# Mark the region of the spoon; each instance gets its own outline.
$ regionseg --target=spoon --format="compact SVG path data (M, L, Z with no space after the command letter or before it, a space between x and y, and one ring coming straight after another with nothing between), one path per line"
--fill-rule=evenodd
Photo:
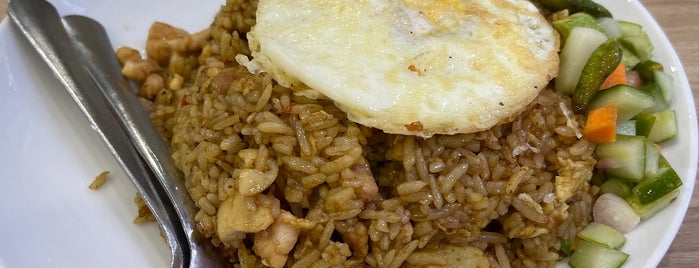
M66 19L65 24L70 31L70 36L56 9L49 3L42 0L13 0L8 5L8 14L11 20L29 41L67 90L93 127L122 166L160 225L171 250L171 267L213 267L222 266L221 258L212 250L211 244L195 231L192 224L195 208L193 202L186 194L183 180L170 160L167 148L155 129L149 121L145 125L146 113L135 103L139 100L126 92L128 85L114 66L115 59L104 30L99 24L91 20L76 16ZM107 72L101 71L100 66L108 66ZM143 159L147 162L151 169L144 167ZM121 119L128 119L118 123L115 114ZM154 174L157 180L152 179Z
M175 166L169 149L143 108L137 96L132 93L129 83L121 75L120 66L114 54L114 50L104 28L95 20L82 16L71 15L64 17L64 25L80 55L85 68L104 95L130 137L132 142L163 187L174 207L184 230L190 249L190 267L218 267L223 265L222 259L214 250L209 240L195 230L194 219L197 209L193 201L186 191L183 175Z

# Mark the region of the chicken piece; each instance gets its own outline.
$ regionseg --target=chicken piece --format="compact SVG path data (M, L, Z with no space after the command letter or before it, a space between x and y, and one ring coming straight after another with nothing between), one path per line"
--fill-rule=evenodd
M267 159L267 170L264 172L258 169L241 169L238 178L239 186L238 184L240 194L246 196L250 196L258 194L265 190L274 182L277 177L279 168L276 163L273 159Z
M132 57L126 60L121 70L122 75L131 80L138 82L144 82L148 76L150 74L159 70L158 63L151 59L143 59L140 57Z
M355 163L352 167L352 171L354 171L356 180L359 180L360 184L360 191L358 195L365 203L369 203L375 200L380 196L378 186L374 177L371 171L368 161L362 158Z
M368 229L362 222L357 222L346 229L337 229L341 234L343 239L348 245L352 251L353 257L358 258L364 258L368 253L368 238Z
M262 195L247 197L232 191L231 195L221 203L217 213L217 234L223 242L231 242L240 238L243 233L253 233L265 230L275 221L273 212L276 208L258 205L259 203L276 203L269 200L261 200L261 202L255 202L259 201L254 199L273 199L273 197ZM276 205L279 206L278 199Z
M255 233L253 249L257 255L262 258L262 263L268 266L276 268L281 268L286 264L289 254L295 245L301 230L301 226L298 219L290 213L286 211L282 211L280 217L275 220L273 224L263 231Z
M156 60L161 65L166 65L171 56L175 51L175 47L178 41L189 35L185 30L160 22L156 22L151 25L149 31L146 46L146 52L149 58Z
M139 96L149 100L154 100L157 94L165 87L165 83L163 78L160 74L154 73L150 73L146 78L140 88L139 93L138 91Z
M151 25L149 31L146 46L146 52L149 58L156 60L161 65L165 66L168 62L173 54L178 53L183 53L192 51L202 48L210 36L210 30L205 30L194 34L190 34L185 30L160 22L156 22Z

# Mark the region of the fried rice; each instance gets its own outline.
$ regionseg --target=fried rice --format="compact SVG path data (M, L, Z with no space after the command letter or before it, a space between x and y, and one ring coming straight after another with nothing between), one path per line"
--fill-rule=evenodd
M237 54L250 55L244 35L255 22L256 1L229 0L219 11L209 29L192 35L162 23L151 29L147 58L141 58L126 47L116 52L128 77L141 83L141 95L154 123L170 147L177 166L184 174L188 192L199 209L195 217L197 230L210 239L212 244L236 266L309 267L397 267L456 266L451 258L459 255L463 264L497 267L554 267L564 254L567 241L573 241L577 232L591 220L591 207L597 189L589 184L595 162L592 153L595 146L579 136L584 117L571 113L570 99L549 89L544 89L530 106L511 122L477 133L424 138L389 134L354 123L327 98L312 98L279 85L266 73L252 74L234 60Z

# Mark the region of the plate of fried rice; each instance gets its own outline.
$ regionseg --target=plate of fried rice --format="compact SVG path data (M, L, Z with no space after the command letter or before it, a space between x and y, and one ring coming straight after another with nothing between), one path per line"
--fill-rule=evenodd
M421 267L427 265L446 265L445 258L467 255L471 265L483 264L504 267L568 267L560 248L562 239L573 241L577 232L591 221L591 211L598 189L587 185L578 186L564 201L555 196L555 177L588 178L596 164L593 158L594 144L576 137L584 117L569 114L570 99L545 88L530 106L512 121L481 132L458 135L436 135L430 138L388 134L353 122L330 100L295 94L264 73L253 75L234 58L251 53L243 34L254 24L255 4L244 0L216 1L106 1L69 0L51 1L62 15L79 14L92 17L104 24L115 48L125 47L145 56L147 34L154 22L162 22L192 35L196 47L175 52L164 59L158 78L167 88L144 94L147 112L171 148L174 161L185 177L188 192L197 205L196 226L231 263L265 264L277 267ZM0 152L3 185L0 189L0 267L167 267L170 259L167 245L129 180L63 88L16 29L6 19L0 23L0 90L2 126ZM659 26L639 1L599 0L616 18L641 24L655 47L654 59L663 64L676 83L672 106L677 112L679 135L663 145L662 152L683 180L680 194L670 205L626 235L628 241L621 250L630 255L624 267L657 267L678 231L692 195L696 173L698 139L695 106L682 64ZM110 172L99 187L89 187L94 180L106 171Z

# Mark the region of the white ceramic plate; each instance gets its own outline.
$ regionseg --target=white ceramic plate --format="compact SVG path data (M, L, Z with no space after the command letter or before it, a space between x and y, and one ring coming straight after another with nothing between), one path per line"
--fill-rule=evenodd
M168 250L154 223L138 226L131 222L137 212L133 200L136 193L125 175L64 89L56 81L35 52L6 19L0 26L0 167L0 267L167 267L169 259ZM642 23L655 45L655 59L663 63L674 78L676 87L673 106L677 110L680 133L676 139L664 145L663 151L684 181L682 192L672 205L628 235L628 243L622 250L631 254L625 267L655 267L668 249L682 221L691 197L695 179L697 158L697 129L695 108L688 83L680 62L662 30L637 0L606 0L598 1L608 7L617 18ZM119 1L57 0L52 1L62 15L75 14L88 15L103 23L111 37L113 45L143 48L148 27L155 20L167 22L193 32L207 27L223 0L216 1L154 0L149 1L125 0ZM88 186L98 173L111 170L109 181L98 191L89 191Z

